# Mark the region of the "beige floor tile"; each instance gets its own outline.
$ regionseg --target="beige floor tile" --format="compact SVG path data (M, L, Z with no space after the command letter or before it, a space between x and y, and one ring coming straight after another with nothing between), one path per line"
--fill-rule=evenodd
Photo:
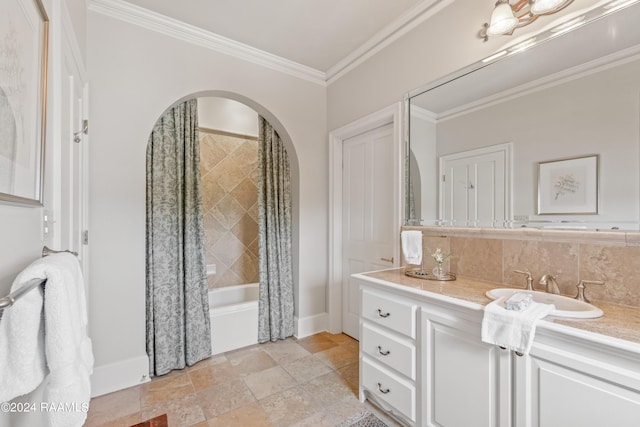
M354 393L351 386L337 374L334 371L312 380L300 386L307 394L313 396L315 402L323 408L327 408L346 398L354 396Z
M304 391L300 386L299 386L268 397L260 401L271 422L280 427L290 426L311 416L322 409L316 404L315 399Z
M283 391L296 385L296 381L280 366L276 366L244 377L245 384L249 387L255 398L259 400L276 393Z
M329 339L330 340L340 345L341 345L348 342L358 342L355 340L351 337L350 336L343 333L337 334L332 334L327 332L323 332L318 334L319 335Z
M339 369L346 366L354 363L358 361L358 351L354 351L353 349L346 346L338 346L314 354L314 356L322 361L335 370Z
M88 417L86 421L83 425L83 427L129 427L142 422L143 421L141 413L137 411L137 413L132 414L109 421L105 422L99 422L96 420L90 420Z
M228 360L225 357L223 363L211 364L208 366L201 369L194 370L189 372L189 376L196 392L240 378L238 374Z
M194 393L194 388L187 372L183 370L183 374L157 378L141 386L141 404L143 409L162 403L170 402L171 400L178 399L186 395Z
M295 341L279 341L277 342L266 343L260 347L278 363L282 365L305 357L311 354Z
M125 417L134 414L138 414L141 409L141 386L136 386L94 398L90 402L90 406L85 425L90 426L100 426L105 424L110 421Z
M85 427L128 427L166 413L171 427L254 426L334 426L365 409L376 412L368 403L360 404L357 399L358 387L358 342L343 334L322 333L299 340L292 338L250 347L212 357L182 370L175 370L164 376L155 378L149 383L92 399ZM391 426L395 425L382 415L378 416Z
M257 346L254 346L247 349L237 351L225 354L238 375L244 376L276 366L276 362L265 352Z
M317 377L331 372L331 368L326 364L314 356L309 355L309 356L299 359L287 364L282 365L285 370L299 383L304 383Z
M298 422L293 423L290 427L334 427L336 424L329 420L328 415L324 412L317 412L312 415Z
M201 369L209 367L214 366L228 362L228 360L224 354L219 354L210 357L201 361L196 363L196 364L186 368L187 371L190 372Z
M209 427L225 427L252 426L269 427L273 426L262 406L257 402L251 403L253 404L246 405L209 420Z
M321 351L327 350L338 345L337 343L333 341L321 334L318 334L300 339L298 342L302 347L311 353L315 353Z
M365 404L361 403L356 396L349 396L328 407L325 411L327 415L327 419L331 425L336 425L358 414L360 414L368 410Z
M359 364L356 360L356 362L338 369L337 372L342 378L357 389L359 385Z
M197 397L193 392L180 398L176 398L170 401L161 402L143 409L142 414L143 421L159 416L163 414L167 414L167 421L169 426L174 427L190 427L201 422L206 421L204 414Z
M201 391L197 393L198 399L204 413L207 419L213 418L230 411L254 402L255 398L242 380L235 380L230 382Z

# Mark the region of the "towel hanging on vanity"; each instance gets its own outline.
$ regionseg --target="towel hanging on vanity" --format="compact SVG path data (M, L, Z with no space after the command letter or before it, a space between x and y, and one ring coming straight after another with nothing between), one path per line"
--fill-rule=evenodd
M422 231L416 230L405 230L401 232L401 239L403 254L407 263L416 265L420 265L422 262Z
M481 333L483 342L500 346L524 354L528 354L531 348L535 333L536 327L536 323L556 308L553 304L546 304L530 302L527 307L519 311L505 309L504 304L508 297L502 297L492 302L485 307Z

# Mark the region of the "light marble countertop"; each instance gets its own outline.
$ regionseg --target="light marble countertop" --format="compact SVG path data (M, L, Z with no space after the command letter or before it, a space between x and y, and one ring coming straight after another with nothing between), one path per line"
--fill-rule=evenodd
M492 301L485 294L489 289L513 287L502 284L458 276L456 281L434 281L410 277L404 274L405 267L361 274L365 277L388 283L414 293L426 292L435 298L453 302L457 301L468 307L481 309ZM594 319L570 319L551 316L547 316L541 323L551 327L558 325L574 329L577 334L581 331L602 335L606 339L611 338L630 342L632 348L640 344L640 308L608 303L596 300L590 302L605 312L602 317Z

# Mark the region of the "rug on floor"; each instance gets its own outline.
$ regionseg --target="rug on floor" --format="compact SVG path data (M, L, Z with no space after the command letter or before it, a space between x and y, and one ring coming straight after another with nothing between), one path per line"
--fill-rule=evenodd
M167 415L165 414L159 416L143 422L130 427L168 427Z
M337 427L389 427L383 421L378 418L372 413L366 411L349 418L342 423Z

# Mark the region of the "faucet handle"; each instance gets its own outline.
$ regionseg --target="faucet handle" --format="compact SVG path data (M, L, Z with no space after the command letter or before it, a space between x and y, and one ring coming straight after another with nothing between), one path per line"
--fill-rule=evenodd
M526 275L527 285L525 286L525 290L534 290L533 285L533 279L531 273L527 270L528 271L517 270L513 270L514 272L519 274Z
M586 297L584 292L586 288L586 284L602 285L606 284L602 281L584 280L580 280L579 284L577 286L578 290L578 294L576 295L575 299L589 303L590 302Z

